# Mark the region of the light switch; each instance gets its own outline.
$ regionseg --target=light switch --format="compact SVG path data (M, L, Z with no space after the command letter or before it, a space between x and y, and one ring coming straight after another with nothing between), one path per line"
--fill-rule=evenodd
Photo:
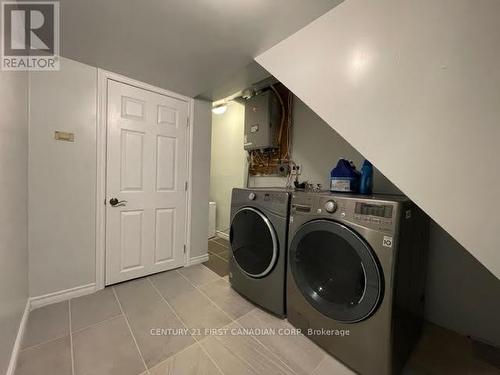
M55 135L54 136L55 140L62 141L70 142L74 142L74 133L58 131L55 131Z

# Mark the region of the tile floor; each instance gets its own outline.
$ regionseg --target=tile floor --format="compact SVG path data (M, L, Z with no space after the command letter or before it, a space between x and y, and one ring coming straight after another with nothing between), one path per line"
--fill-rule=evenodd
M229 242L225 239L216 237L209 240L208 245L209 260L203 264L216 273L222 277L228 275L229 247Z
M292 328L290 324L261 310L234 292L226 280L203 265L197 265L119 284L90 295L44 307L31 312L15 375L126 375L207 374L230 375L237 374L336 375L353 373L303 336L232 335L250 328L270 329ZM500 371L469 355L466 338L434 326L429 326L409 364L405 374L499 374ZM218 332L204 330L220 328Z

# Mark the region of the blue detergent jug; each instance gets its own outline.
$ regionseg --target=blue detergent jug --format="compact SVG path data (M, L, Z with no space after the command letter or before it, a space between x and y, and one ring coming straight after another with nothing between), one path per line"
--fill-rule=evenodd
M333 168L331 172L330 187L330 191L335 192L341 192L354 193L358 192L359 188L360 173L356 169L353 163L345 159L341 158L338 162L335 168Z
M360 190L360 194L368 195L372 195L373 185L373 167L371 163L367 160L365 159L362 166L361 171Z

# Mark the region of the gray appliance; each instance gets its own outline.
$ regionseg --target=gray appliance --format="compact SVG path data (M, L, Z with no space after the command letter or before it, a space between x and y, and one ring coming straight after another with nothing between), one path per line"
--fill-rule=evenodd
M244 150L266 149L278 147L277 140L277 136L280 124L281 112L276 94L271 89L252 97L245 102L244 143Z
M231 253L229 264L229 280L233 288L252 302L279 316L285 316L285 291L287 235L290 198L290 192L282 189L242 189L236 188L232 190L230 239Z
M356 372L363 374L386 374L399 373L420 334L424 304L424 292L428 237L428 217L406 197L396 196L375 196L369 197L321 192L316 193L294 192L291 203L289 242L289 261L287 281L287 315L290 322L328 352Z

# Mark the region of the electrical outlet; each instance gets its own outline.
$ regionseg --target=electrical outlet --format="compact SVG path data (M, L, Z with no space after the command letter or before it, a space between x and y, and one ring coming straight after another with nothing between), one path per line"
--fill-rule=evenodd
M290 165L286 164L280 164L277 168L277 173L278 175L283 177L287 177L290 171Z
M301 171L302 171L301 165L297 164L295 165L291 165L291 175L301 175Z

